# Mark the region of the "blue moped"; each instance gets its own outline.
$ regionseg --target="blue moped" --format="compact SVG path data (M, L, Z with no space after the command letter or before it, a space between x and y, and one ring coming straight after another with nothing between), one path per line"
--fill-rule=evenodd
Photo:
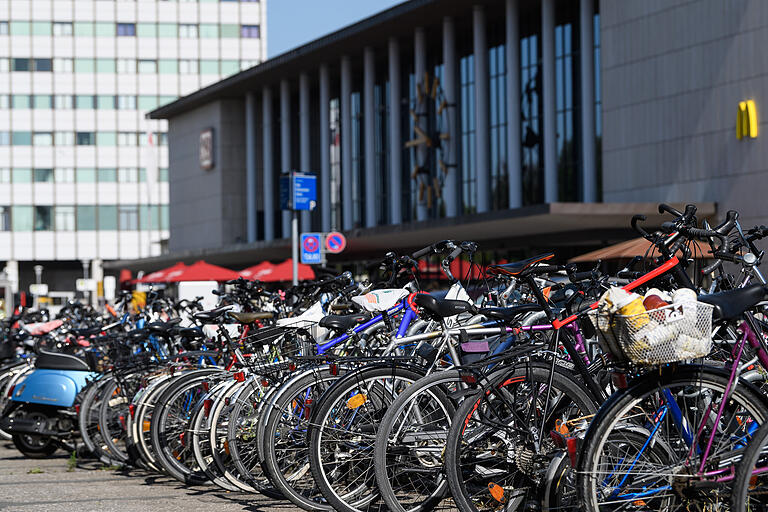
M10 391L10 401L6 406L0 419L0 428L12 435L14 446L28 458L41 458L52 455L61 445L73 450L74 439L77 434L77 414L74 406L79 392L85 387L89 380L98 377L83 359L72 355L39 350L39 354L35 362L35 369Z

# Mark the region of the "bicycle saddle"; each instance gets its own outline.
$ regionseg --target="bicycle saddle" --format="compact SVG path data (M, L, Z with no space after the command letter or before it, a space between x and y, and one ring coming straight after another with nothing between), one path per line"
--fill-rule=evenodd
M433 296L428 294L417 294L414 299L413 302L420 307L430 316L439 320L466 312L475 312L475 306L467 301L444 299L440 300Z
M538 263L552 259L555 256L553 252L540 254L531 258L515 262L508 263L500 265L491 265L487 268L487 272L514 276L518 275L523 271Z
M35 367L39 369L69 370L80 371L92 371L85 361L75 356L67 354L42 351L41 350L35 362Z
M212 323L234 307L231 305L227 305L216 308L212 310L204 311L196 313L192 316L198 320L205 323Z
M758 284L742 288L724 291L708 295L698 295L698 301L714 306L713 316L713 320L729 320L737 317L745 311L763 300L768 292L768 287Z
M174 318L165 322L161 321L151 322L146 326L149 331L155 333L165 333L169 332L172 328L181 322L181 318Z
M362 314L354 314L350 315L329 315L324 317L320 320L318 326L337 331L347 331L364 322L369 318L368 315Z
M104 329L98 325L97 327L85 328L80 328L72 329L71 333L78 337L88 337L92 336L97 335Z
M483 315L490 319L498 320L509 323L516 321L519 317L532 312L544 310L539 304L524 304L523 305L501 308L482 308L478 310L478 313Z
M242 324L250 324L258 320L267 319L271 318L275 315L271 312L230 312L230 316L231 316L238 322Z
M201 329L193 327L186 327L182 328L178 328L174 330L174 334L176 334L184 338L191 339L195 339L204 338L205 336Z

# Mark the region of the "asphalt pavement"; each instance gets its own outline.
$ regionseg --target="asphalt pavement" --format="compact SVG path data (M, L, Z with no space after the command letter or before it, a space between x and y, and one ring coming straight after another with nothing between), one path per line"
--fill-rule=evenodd
M196 512L242 511L259 512L294 512L300 510L286 502L272 500L261 495L242 494L224 491L212 486L186 487L174 479L140 470L108 467L92 461L73 461L61 450L51 458L41 460L25 459L8 441L0 441L0 510L11 512L113 511L118 512L160 512L173 511Z

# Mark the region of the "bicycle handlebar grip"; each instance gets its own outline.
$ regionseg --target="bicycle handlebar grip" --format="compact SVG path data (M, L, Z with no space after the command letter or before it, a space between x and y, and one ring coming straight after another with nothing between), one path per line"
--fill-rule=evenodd
M457 247L443 260L442 264L445 266L451 262L463 252L463 251L462 247Z
M416 259L418 259L428 254L434 250L432 245L428 246L415 252L411 255L411 258Z
M736 263L740 262L740 257L723 251L716 251L715 251L712 256L720 260L729 262Z
M708 266L701 269L702 274L708 274L713 272L719 267L723 264L721 260L717 260L712 264Z
M639 233L644 237L648 237L648 233L644 229L637 225L638 221L644 221L648 218L644 215L640 214L637 214L632 217L631 221L631 225L632 229Z
M666 204L662 203L658 205L658 210L659 214L662 214L666 212L671 214L677 217L679 217L683 216L683 213L677 210Z
M581 282L579 281L589 280L593 279L595 272L591 270L590 271L580 272L576 272L569 274L569 278L572 283Z

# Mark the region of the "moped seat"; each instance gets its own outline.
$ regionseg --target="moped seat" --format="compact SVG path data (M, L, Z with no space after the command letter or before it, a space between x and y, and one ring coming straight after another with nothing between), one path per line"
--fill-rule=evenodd
M75 356L67 354L41 351L35 362L35 367L39 369L71 370L78 371L92 371L85 361Z
M708 295L702 295L698 296L698 301L714 306L713 316L715 320L729 320L737 317L745 311L763 300L768 292L768 287L759 284L742 288L720 292Z

